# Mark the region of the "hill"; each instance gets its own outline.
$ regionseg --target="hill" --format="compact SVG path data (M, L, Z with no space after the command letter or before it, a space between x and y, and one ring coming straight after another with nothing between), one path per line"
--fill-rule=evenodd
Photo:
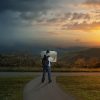
M75 66L76 64L76 66L91 67L100 67L100 48L88 48L75 52L67 52L63 53L61 58L59 59L61 60L65 63L69 65L71 65Z

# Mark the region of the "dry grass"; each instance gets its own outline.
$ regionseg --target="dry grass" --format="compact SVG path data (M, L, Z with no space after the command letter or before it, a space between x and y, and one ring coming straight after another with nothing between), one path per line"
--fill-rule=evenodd
M75 96L77 99L75 100L100 100L100 76L60 76L62 77L57 77L57 81L58 83L64 91L68 93L68 92Z
M33 77L21 77L15 78L17 77L13 78L0 78L0 100L23 100L23 89L26 83L30 81L32 78Z

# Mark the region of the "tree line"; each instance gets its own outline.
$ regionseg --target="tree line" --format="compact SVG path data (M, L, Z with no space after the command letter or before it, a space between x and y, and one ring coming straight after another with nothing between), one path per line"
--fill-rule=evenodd
M12 54L8 55L4 54L1 54L0 57L0 67L15 67L13 66L18 67L41 67L41 60L39 56L38 57L36 56L31 55L27 54L21 54L23 55L19 54L18 55ZM59 56L60 60L59 58L57 62L52 64L53 67L58 68L63 68L61 67L68 68L72 67L87 68L99 68L100 66L100 58L96 57L84 58L86 57L75 57L71 59L61 59Z

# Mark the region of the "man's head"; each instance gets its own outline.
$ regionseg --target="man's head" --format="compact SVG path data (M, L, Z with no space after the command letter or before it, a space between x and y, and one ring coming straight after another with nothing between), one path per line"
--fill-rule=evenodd
M48 51L47 49L46 53L50 53L49 49Z

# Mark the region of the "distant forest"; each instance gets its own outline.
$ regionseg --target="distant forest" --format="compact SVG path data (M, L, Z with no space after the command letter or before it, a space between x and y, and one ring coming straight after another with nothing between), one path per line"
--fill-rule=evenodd
M8 54L10 55L5 54L1 54L0 57L0 67L15 67L13 66L19 67L23 67L21 66L28 67L32 67L36 66L37 62L37 58L32 56L33 55L25 54L16 54L18 55L14 54ZM38 63L39 63L39 62L38 61Z
M53 67L58 68L70 68L74 67L81 68L100 68L100 49L95 48L95 50L93 47L92 49L82 50L84 51L72 52L64 52L59 55L58 54L58 58L57 62L52 64ZM41 58L38 56L34 56L30 54L7 54L9 55L5 54L0 54L0 67L33 67L31 68L41 67Z

